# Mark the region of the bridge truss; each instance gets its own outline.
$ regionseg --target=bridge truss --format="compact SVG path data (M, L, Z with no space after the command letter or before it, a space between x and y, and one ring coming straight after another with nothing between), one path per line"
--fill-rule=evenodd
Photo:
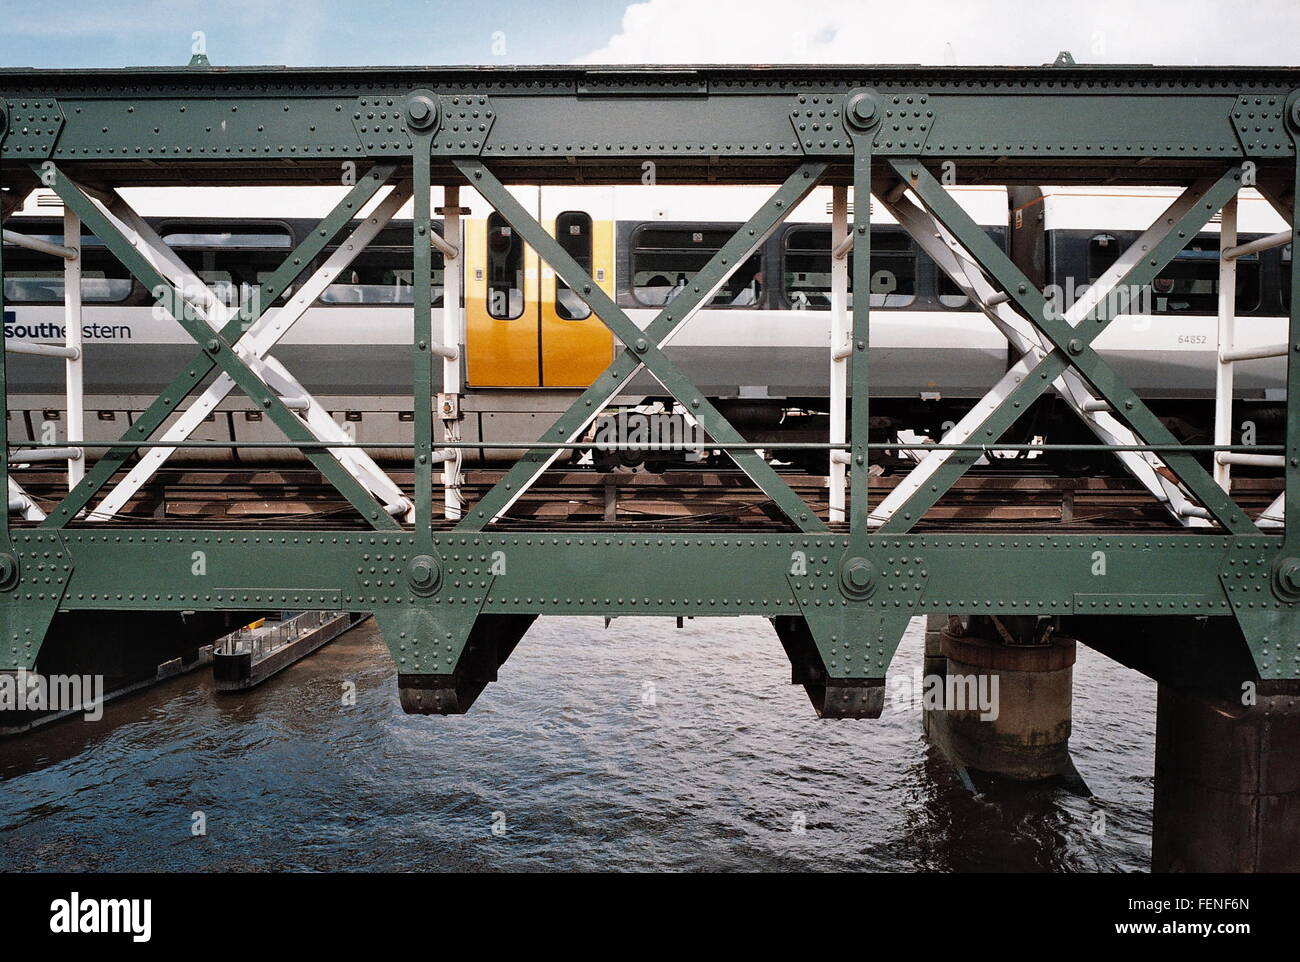
M539 614L769 617L820 714L863 718L881 712L883 677L910 617L944 613L1211 626L1214 642L1188 658L1237 686L1244 676L1263 685L1300 680L1300 271L1292 260L1285 444L1247 448L1230 443L1233 299L1220 299L1220 418L1214 446L1183 445L1091 345L1197 233L1221 216L1223 290L1232 292L1236 196L1254 185L1293 226L1299 184L1300 70L1051 66L1041 68L216 69L0 72L0 186L7 215L39 184L57 191L65 209L69 339L80 330L77 276L81 230L89 230L151 291L194 343L194 358L111 447L77 437L43 448L4 440L10 508L0 529L0 670L32 669L56 612L289 608L373 611L389 644L408 712L465 712ZM831 185L832 207L829 490L825 508L806 499L675 364L664 348L816 185ZM462 497L457 397L463 392L459 271L447 270L446 305L435 311L430 272L436 246L450 263L460 253L459 189L479 192L588 306L620 343L612 364L540 438L520 438L516 463L473 499ZM869 290L872 195L1005 336L1019 360L939 442L921 444L916 467L877 503L869 505L871 317L868 297L848 301L847 253L854 289ZM779 512L781 524L656 527L616 520L562 529L516 521L510 511L639 374L650 374ZM414 329L410 482L376 465L272 350L338 272L413 198ZM508 191L507 183L640 183L648 163L660 184L774 184L770 197L647 326L639 326ZM956 520L917 527L1039 397L1054 391L1162 508L1161 530L1045 533L1040 526L972 529ZM118 513L228 393L256 402L353 513L307 528L143 525ZM1184 192L1065 316L942 188L952 170L962 184L1178 185ZM228 308L127 204L119 187L338 184L348 165L359 173L348 194L239 308ZM1261 514L1234 501L1228 466L1236 462L1276 466L1285 493ZM69 491L46 512L29 496L10 466L69 459ZM79 399L79 344L53 350L69 368L69 415ZM8 352L50 353L50 345L7 344ZM334 245L336 250L311 277L305 265ZM432 230L436 191L446 226Z

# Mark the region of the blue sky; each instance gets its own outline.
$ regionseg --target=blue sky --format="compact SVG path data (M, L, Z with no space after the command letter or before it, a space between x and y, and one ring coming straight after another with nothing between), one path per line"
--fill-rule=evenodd
M1300 1L1282 0L922 0L911 9L891 0L444 0L53 0L19 9L19 0L6 0L6 15L0 18L0 66L103 67L187 64L195 31L202 31L213 65L353 66L357 65L599 63L824 63L1043 64L1068 48L1079 63L1300 64Z
M480 0L452 3L441 0L109 0L57 0L57 16L42 17L37 5L21 16L4 15L0 23L0 65L9 66L58 67L117 67L131 65L184 65L190 58L193 32L204 32L210 62L223 65L278 64L293 66L395 64L500 63L568 63L597 48L618 31L627 0L574 0L561 4Z

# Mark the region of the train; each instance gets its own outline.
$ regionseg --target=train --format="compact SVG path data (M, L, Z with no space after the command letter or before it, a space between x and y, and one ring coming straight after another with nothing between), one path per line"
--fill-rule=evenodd
M466 465L504 463L520 452L493 444L535 440L611 362L617 345L610 331L482 198L463 188L463 255L447 262L434 250L434 311L441 311L445 270L461 271L463 319L463 438ZM805 199L674 338L665 352L752 442L826 441L829 425L831 188L819 187ZM938 438L1017 360L1005 338L877 203L872 215L870 439ZM272 353L362 445L411 440L412 230L410 203L323 293ZM767 187L640 185L511 186L511 192L642 328L770 194ZM1095 346L1182 440L1210 441L1216 366L1219 238L1216 217L1148 288L1147 310L1118 317ZM1178 194L1174 188L950 186L953 197L1035 283L1070 291L1095 280ZM122 195L216 294L230 304L276 268L345 190L325 187L257 187L225 188L123 188ZM86 440L107 441L118 437L196 352L196 345L96 237L81 237ZM51 256L6 244L4 255L4 326L8 340L62 343L62 264ZM1290 307L1290 245L1244 256L1237 261L1237 348L1283 341ZM8 355L10 440L40 442L67 440L63 364L48 357ZM1234 402L1262 444L1281 428L1286 359L1270 358L1237 364ZM195 440L267 443L282 439L261 408L236 392L229 396L193 436ZM1092 440L1071 412L1049 396L1021 419L1010 439ZM8 228L55 243L64 242L58 196L41 188L5 223ZM174 464L275 465L299 457L287 448L206 447L177 451ZM1265 198L1248 188L1239 195L1239 244L1287 229ZM672 410L671 398L644 372L614 402L621 408ZM770 453L808 471L826 473L825 452ZM613 453L630 466L664 467L672 453ZM377 446L368 451L381 465L409 463L411 450Z

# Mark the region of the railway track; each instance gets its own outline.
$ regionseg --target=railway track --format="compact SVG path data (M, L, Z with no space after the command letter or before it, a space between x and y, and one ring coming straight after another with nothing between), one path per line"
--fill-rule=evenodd
M512 507L499 526L610 528L645 527L650 530L786 530L789 524L743 473L736 470L667 471L661 474L624 470L570 470L547 471ZM346 523L355 513L345 500L314 472L305 470L250 470L176 469L163 471L112 520L77 525L149 527L311 528ZM1014 526L1065 531L1178 530L1145 490L1125 477L1065 478L1043 473L986 469L969 473L917 525L918 532L959 525L964 529ZM1253 518L1281 491L1281 479L1242 477L1233 481L1233 497ZM43 507L50 509L66 489L61 472L28 470L15 476ZM781 476L824 518L828 511L826 478L792 471ZM461 494L472 505L504 475L499 469L466 471ZM870 478L869 499L873 506L900 482L901 474ZM410 495L412 474L393 473L394 480Z

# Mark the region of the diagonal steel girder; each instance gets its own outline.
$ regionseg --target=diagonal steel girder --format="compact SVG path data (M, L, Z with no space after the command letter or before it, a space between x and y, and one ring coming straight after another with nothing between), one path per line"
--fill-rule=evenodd
M660 350L690 317L709 300L734 270L758 249L769 234L815 188L827 166L823 163L802 164L695 277L694 283L677 294L643 332L631 320L481 162L457 160L457 166L478 191L623 343L622 354L543 435L543 442L571 443L642 367L646 368L718 443L743 443L744 438ZM457 528L477 531L499 518L560 455L561 449L536 448L529 450L465 516ZM728 449L728 454L801 531L826 531L825 524L756 451Z
M307 424L320 439L351 443L342 430L330 431L335 422L325 410L268 352L286 335L343 269L367 246L412 195L408 184L398 184L360 224L343 240L321 267L295 290L289 301L278 307L269 308L254 320L245 322L245 329L232 348L254 363L265 365L258 373L275 379L281 396L293 395L307 399ZM143 453L134 467L105 496L89 515L90 520L106 520L116 514L177 449L173 447L154 447ZM184 442L236 386L232 378L222 372L164 433L160 442ZM370 491L384 498L391 505L409 504L399 486L364 452L357 449L330 449ZM150 227L123 203L110 205L110 212L141 233L160 254L167 255L162 241ZM203 283L179 258L175 258L173 280L182 276L190 286ZM229 319L229 309L213 296L207 304L223 322ZM322 437L327 431L335 437Z
M896 173L932 215L961 243L971 260L994 281L1053 348L1052 352L1031 366L1024 361L1007 373L1005 393L970 434L973 442L993 446L1024 411L1072 365L1094 390L1144 443L1177 446L1178 441L1090 345L1121 311L1129 292L1148 284L1240 187L1240 167L1230 168L1172 223L1159 241L1125 272L1112 297L1102 299L1106 291L1090 298L1076 324L1054 315L1041 292L916 159L889 160ZM1256 527L1190 453L1170 452L1161 457L1188 490L1226 530L1239 534L1259 533ZM928 485L913 492L878 529L890 533L908 530L978 459L964 453L949 458L932 474Z
M965 252L945 228L903 195L891 201L891 191L878 191L878 199L920 247L994 325L1028 364L1038 362L1051 351L1027 320L1006 301L998 299L996 290L980 269L964 256ZM1095 397L1075 370L1068 370L1052 385L1060 396L1104 444L1128 446L1139 444L1135 435L1108 412L1086 407ZM1155 455L1132 451L1118 451L1115 456L1156 499L1163 503L1178 523L1187 526L1190 520L1182 509L1190 503L1178 487L1157 471ZM870 515L875 524L888 517L925 478L918 465L918 477L907 476ZM1124 256L1143 254L1152 240L1150 230L1137 239ZM930 452L935 467L953 452ZM1176 205L1184 208L1192 201L1190 196Z
M1029 348L988 393L941 440L950 444L969 443L984 426L983 421L1050 351L1030 323L1012 305L1007 294L995 299L1006 302L990 307L998 292L963 247L930 215L909 205L899 207L905 221L909 210L916 210L916 224L905 224L928 253L932 249L942 267L954 261L960 285L969 271L980 297L978 303L985 312L1002 320L1009 338L1017 334ZM1112 303L1119 286L1133 267L1140 263L1200 201L1215 181L1207 180L1192 186L1172 202L1168 208L1065 313L1065 319L1073 326L1101 305ZM870 518L875 525L883 525L910 497L952 461L975 460L971 455L951 450L931 451L874 510ZM1159 499L1182 506L1188 503L1178 487L1157 475L1169 497ZM1086 387L1076 373L1066 370L1058 380L1074 377L1086 391ZM901 196L902 191L896 188L881 191L886 197ZM1132 461L1140 473L1143 466Z
M285 435L290 446L296 446L372 527L381 530L402 530L400 526L330 452L315 450L316 437L231 347L248 325L261 316L250 317L247 301L218 331L202 307L187 300L185 292L176 288L148 256L127 239L110 216L105 214L72 180L55 167L52 186L64 202L147 289L164 291L178 323L204 350L147 409L121 440L147 440L212 370L220 367L253 401L258 401ZM291 252L285 261L256 292L265 310L294 280L394 173L395 165L385 164L366 174L311 236ZM44 527L65 527L137 449L131 444L110 449L47 517Z

